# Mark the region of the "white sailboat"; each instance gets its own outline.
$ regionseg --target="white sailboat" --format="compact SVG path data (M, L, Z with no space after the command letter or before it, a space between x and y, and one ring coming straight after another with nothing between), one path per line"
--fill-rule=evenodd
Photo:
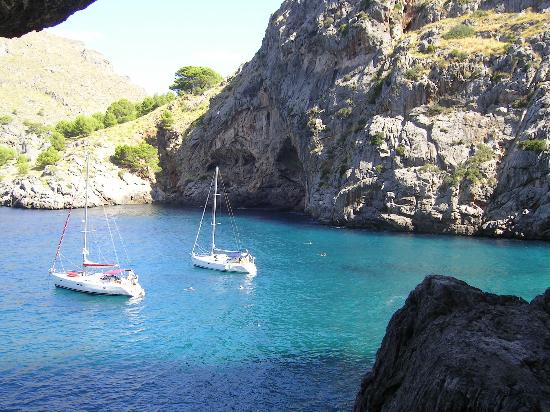
M84 293L104 295L121 295L135 297L143 296L145 293L139 282L138 277L132 269L123 269L116 263L100 263L89 260L88 239L88 185L89 163L88 155L86 158L86 172L85 195L84 221L83 234L82 267L80 270L65 271L64 269L60 271L56 269L56 264L60 257L61 248L72 211L69 211L57 249L50 273L53 278L56 287ZM109 232L112 242L112 234L109 226Z
M227 250L216 247L216 228L218 224L216 220L218 197L222 195L218 191L219 168L216 167L215 174L213 179L214 191L212 211L212 220L211 245L210 250L202 250L198 244L199 237L210 195L212 184L211 185L203 211L201 220L193 249L191 253L193 265L197 267L227 272L231 272L246 273L255 275L257 271L254 257L246 250ZM232 216L230 205L228 210ZM227 197L225 202L229 203Z

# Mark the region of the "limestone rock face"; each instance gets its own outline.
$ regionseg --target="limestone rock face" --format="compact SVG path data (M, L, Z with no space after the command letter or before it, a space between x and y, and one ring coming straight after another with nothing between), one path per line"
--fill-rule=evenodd
M0 2L0 37L18 37L32 31L38 31L44 28L53 26L62 22L75 12L84 9L96 0L9 0Z
M529 0L497 2L477 0L466 3L458 0L426 2L382 0L333 2L288 0L272 15L260 51L232 78L213 102L198 127L182 136L180 147L171 149L170 165L177 165L170 184L165 188L170 198L183 203L199 203L205 198L212 169L218 164L235 197L234 204L304 210L325 223L395 230L550 239L549 151L528 151L521 142L536 139L547 145L549 124L550 2ZM456 25L472 27L475 33L463 39L448 38L447 33Z
M508 411L540 411L550 409L550 289L530 303L514 296L501 296L485 293L453 278L438 276L429 276L409 296L405 304L391 319L373 368L364 379L355 404L355 411L419 411L424 410L469 411L491 410Z
M84 158L82 154L70 155L56 166L47 166L41 176L31 175L16 177L12 180L0 181L0 206L4 206L39 209L59 209L83 207L85 202L85 183L83 173L85 169ZM123 170L100 158L94 158L90 163L90 172L88 196L89 206L129 204L142 204L163 200L163 193L154 187L154 182Z

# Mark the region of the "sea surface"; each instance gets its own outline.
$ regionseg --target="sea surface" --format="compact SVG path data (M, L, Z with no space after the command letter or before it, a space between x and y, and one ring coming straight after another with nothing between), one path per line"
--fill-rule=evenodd
M209 271L192 267L189 257L202 211L152 206L132 206L91 210L91 221L105 223L104 213L112 218L107 229L91 223L90 244L91 258L130 260L147 294L141 299L85 295L55 288L48 274L68 211L34 211L0 208L0 410L51 411L79 410L142 411L200 410L215 411L350 410L364 374L372 365L391 315L404 304L407 294L428 274L453 275L489 292L518 295L529 300L550 286L550 247L549 243L438 236L382 233L321 226L300 215L238 211L237 225L242 243L257 257L258 275L253 277ZM82 246L81 211L73 211L62 251L64 268L77 267ZM218 246L229 246L233 243L232 226L226 218L218 227ZM203 245L208 244L209 219L205 219L204 232L199 238ZM109 228L118 251L116 257L110 249Z

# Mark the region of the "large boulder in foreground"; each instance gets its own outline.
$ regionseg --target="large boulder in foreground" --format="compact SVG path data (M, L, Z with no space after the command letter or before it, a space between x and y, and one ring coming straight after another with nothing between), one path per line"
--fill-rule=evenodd
M404 306L394 314L389 324L373 369L364 379L355 404L355 411L550 411L550 289L529 303L518 297L489 294L454 278L439 276L429 276L409 295Z

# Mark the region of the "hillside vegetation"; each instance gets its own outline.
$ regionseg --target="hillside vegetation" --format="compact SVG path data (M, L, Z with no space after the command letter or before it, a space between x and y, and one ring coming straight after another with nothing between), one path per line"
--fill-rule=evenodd
M157 148L159 133L163 136L184 132L206 112L210 98L218 92L216 88L200 96L182 95L132 120L128 120L108 127L100 123L99 116L79 116L73 120L62 120L52 127L31 123L30 138L39 149L30 156L20 154L12 147L0 145L3 162L0 166L0 202L5 205L44 208L62 208L82 205L83 171L87 152L90 157L91 170L90 183L93 194L90 200L92 204L146 203L163 198L162 190L156 188L156 181L161 170ZM73 137L74 127L80 119L85 123L96 122L90 130L84 128L84 132ZM170 125L166 125L167 114L171 120ZM143 101L133 105L142 108Z
M116 74L110 63L99 53L85 48L84 44L78 41L65 39L44 31L37 33L30 33L20 38L12 39L0 39L0 115L9 115L17 119L50 124L65 118L75 117L79 114L89 114L105 110L109 104L118 99L125 98L134 101L142 99L145 95L144 90L132 84L129 79Z
M42 208L59 208L82 205L82 187L85 153L90 153L91 173L90 180L92 204L144 203L163 197L162 192L156 188L156 181L160 172L157 136L161 130L163 137L175 131L183 131L207 111L209 98L217 91L211 90L202 95L186 95L183 91L177 99L173 93L145 97L143 91L114 73L109 63L98 53L83 48L81 43L59 38L46 33L32 33L20 39L12 40L0 39L0 73L5 79L0 86L0 134L0 204Z

